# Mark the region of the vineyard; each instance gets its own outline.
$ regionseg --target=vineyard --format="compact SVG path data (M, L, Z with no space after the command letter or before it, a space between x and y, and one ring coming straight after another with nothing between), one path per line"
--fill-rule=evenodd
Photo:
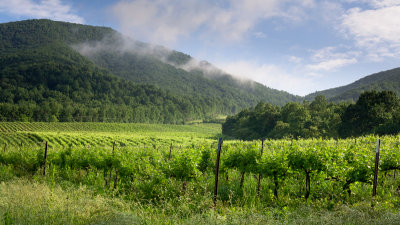
M221 129L219 125L214 124L185 126L181 125L140 124L94 123L30 123L8 122L0 123L0 143L16 146L31 146L42 145L46 141L52 146L56 147L81 146L97 146L109 147L115 142L121 146L149 146L174 143L179 144L197 142L207 140L218 135Z
M226 141L222 142L219 176L218 194L214 205L213 200L215 184L215 168L217 156L217 138L220 128L216 125L180 126L85 123L2 123L0 141L2 148L0 152L0 180L5 182L18 178L25 177L45 183L51 187L62 186L86 186L97 195L121 199L133 205L140 205L140 209L147 208L145 215L164 215L166 220L171 217L182 221L199 216L216 218L215 223L229 222L217 217L227 215L233 217L249 211L254 223L299 223L309 215L299 219L290 218L303 207L317 208L317 212L342 212L344 206L354 213L364 213L360 218L352 220L339 220L338 223L354 223L358 221L372 223L395 224L399 222L400 196L400 136L388 136L382 137L368 136L356 139L336 140L309 139L291 140L271 140L247 142L237 141ZM380 149L377 179L376 196L372 197L377 149ZM0 201L0 212L4 214L6 206ZM8 215L10 220L18 221L17 215ZM323 218L319 218L316 223L324 223ZM377 148L378 138L381 144Z

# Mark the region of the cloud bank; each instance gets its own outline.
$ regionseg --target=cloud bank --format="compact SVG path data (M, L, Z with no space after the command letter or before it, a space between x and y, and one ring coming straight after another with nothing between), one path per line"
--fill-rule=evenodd
M39 2L31 0L0 0L0 12L2 13L20 16L26 18L33 18L37 19L42 18L50 19L60 21L65 21L77 23L84 23L84 19L81 17L73 13L71 6L58 0L43 0Z
M400 1L386 0L370 0L364 2L369 4L372 8L368 9L354 8L350 9L343 15L341 24L340 25L341 30L344 34L353 39L358 48L365 49L370 60L375 61L380 61L387 57L400 57Z
M311 57L311 60L313 63L305 65L306 69L314 72L323 71L333 71L345 66L357 63L358 62L357 58L361 55L361 52L357 51L345 50L347 49L343 47L339 47L329 46L318 50L312 51L313 53Z
M244 36L253 34L250 30L256 26L260 21L274 17L284 18L294 20L299 19L297 15L302 7L308 7L313 4L313 0L308 0L304 1L300 0L290 1L292 6L288 11L283 10L283 8L289 0L235 0L213 1L185 0L186 1L174 0L133 0L131 1L121 1L113 6L113 11L115 16L118 20L124 33L128 33L137 38L148 40L155 43L168 44L176 42L178 39L187 37L193 34L201 36L208 39L218 39L224 41L238 41L242 40ZM256 33L259 37L261 33Z
M280 90L290 90L292 93L303 96L312 92L310 90L315 91L315 84L311 77L305 77L297 75L292 74L292 72L285 69L279 66L271 64L261 64L253 61L247 60L241 60L237 61L226 62L222 61L215 64L220 68L223 68L224 71L228 73L244 80L249 79L256 81L260 83L265 84L269 87Z

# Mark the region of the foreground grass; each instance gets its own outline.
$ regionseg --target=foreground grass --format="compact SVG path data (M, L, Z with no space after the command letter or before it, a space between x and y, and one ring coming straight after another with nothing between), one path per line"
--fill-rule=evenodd
M134 217L129 216L130 210L127 204L117 199L108 198L94 194L85 187L73 188L67 190L63 189L59 186L52 187L45 183L25 180L26 179L14 179L16 180L0 183L0 212L3 224L128 224L136 221Z
M237 207L221 204L216 208L212 208L212 202L208 199L204 199L196 204L203 205L203 209L199 211L199 207L195 207L188 196L155 204L124 200L119 197L95 194L89 187L72 185L52 185L43 180L22 178L15 178L0 183L0 220L2 224L400 224L400 213L380 207L371 208L370 203L366 202L350 207L342 205L330 210L316 207L315 204L300 203L296 206L281 208L277 207L265 208L260 205Z

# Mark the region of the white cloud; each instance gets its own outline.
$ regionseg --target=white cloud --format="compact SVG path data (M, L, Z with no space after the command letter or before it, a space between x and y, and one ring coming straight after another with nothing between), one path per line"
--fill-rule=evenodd
M304 60L300 57L294 56L290 56L288 59L290 62L298 64L302 62Z
M343 46L330 46L317 50L311 51L314 53L311 57L313 61L321 61L334 59L341 58L350 58L359 56L361 53L360 51L348 50L350 48L346 46L341 45Z
M268 37L268 35L262 32L254 32L253 35L257 38L263 39Z
M392 6L394 7L383 8L375 10L362 10L358 8L352 9L345 15L343 20L342 25L346 30L347 32L355 37L360 45L365 46L363 45L374 44L387 41L388 42L393 42L397 43L400 42L400 6Z
M397 0L342 0L342 2L349 3L362 3L370 5L372 7L376 8L380 8L387 7L396 6L400 5L400 2Z
M0 12L20 16L34 18L43 18L56 20L61 21L65 21L77 23L84 23L84 19L79 16L74 14L70 5L63 3L59 0L43 0L39 2L36 2L32 0L0 0Z
M380 8L384 7L399 6L400 4L400 2L397 0L370 0L370 4L375 7Z
M147 37L152 41L159 43L174 42L177 37L185 35L193 31L207 20L210 12L207 11L203 3L198 3L191 0L185 1L181 4L175 0L155 0L151 1L143 0L139 0L135 1L124 1L120 2L113 7L114 14L120 21L122 30L126 33L131 34L133 33L141 38Z
M375 9L371 9L365 10L358 8L349 9L344 16L340 25L342 31L349 37L355 40L357 47L366 51L370 60L379 61L386 57L400 57L400 1L370 1L373 6L378 7Z
M353 58L349 59L339 58L341 59L333 59L321 62L316 64L312 64L306 65L306 69L312 70L315 71L322 71L320 70L327 71L331 71L338 68L343 67L347 65L353 64L357 63L357 59Z
M113 6L113 13L120 23L123 31L138 38L162 44L167 44L176 42L181 38L187 37L193 34L210 39L225 41L238 41L242 40L244 36L254 34L254 32L250 32L260 21L275 17L296 20L300 17L295 14L303 15L300 9L303 7L310 7L314 5L314 0L308 0L304 1L300 0L295 1L285 0L229 0L219 1L187 0L183 1L177 0L133 0L129 1L121 1ZM299 6L297 11L293 12L289 10L295 6ZM289 2L291 7L286 7Z
M258 82L275 89L288 91L295 94L300 95L305 95L311 92L310 90L314 90L315 85L312 79L307 77L305 78L298 75L294 75L282 68L278 66L271 64L259 64L255 62L243 60L238 61L226 62L219 62L215 64L226 72L238 78L243 80L250 79Z
M342 46L338 47L329 46L324 48L314 51L311 57L312 64L305 65L305 70L318 71L333 71L337 69L348 65L358 63L357 57L361 56L361 52L355 51L349 51L346 47Z

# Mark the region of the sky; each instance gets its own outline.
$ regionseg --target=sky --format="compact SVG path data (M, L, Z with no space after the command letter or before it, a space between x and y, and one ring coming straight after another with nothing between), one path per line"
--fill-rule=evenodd
M235 76L254 80L272 88L303 96L313 92L346 85L368 75L400 66L400 0L118 0L0 0L0 23L30 19L42 18L91 25L110 27L136 40L160 45L186 53L199 60L205 60Z

